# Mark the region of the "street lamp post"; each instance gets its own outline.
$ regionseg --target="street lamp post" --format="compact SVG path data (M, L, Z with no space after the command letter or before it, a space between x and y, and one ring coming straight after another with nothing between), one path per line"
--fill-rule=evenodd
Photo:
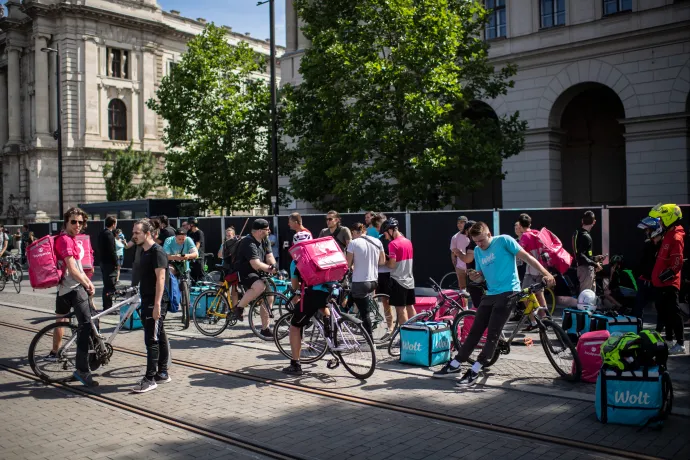
M55 132L53 134L53 138L57 140L58 182L59 217L61 219L64 214L63 203L63 188L62 165L62 141L61 118L61 96L60 55L59 47L56 44L56 48L41 48L41 52L55 53L56 57L56 94L57 100L56 104L57 116L57 124Z

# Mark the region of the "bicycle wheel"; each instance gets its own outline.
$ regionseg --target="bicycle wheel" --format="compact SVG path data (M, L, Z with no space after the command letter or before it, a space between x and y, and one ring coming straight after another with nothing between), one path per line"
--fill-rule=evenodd
M23 275L20 265L15 263L12 268L13 268L12 274L11 277L16 292L19 293L21 292L21 282Z
M35 374L44 381L53 383L70 381L73 377L73 373L76 369L76 338L78 327L70 324L69 322L58 322L46 326L35 335L30 345L28 356L30 365ZM53 336L58 328L62 333L62 340L55 357L49 356L53 348Z
M180 307L182 311L182 318L183 330L188 328L190 323L190 307L189 309L190 301L189 291L188 287L187 282L183 282L179 284L181 296L180 301Z
M349 373L358 379L363 380L371 376L375 370L376 360L376 355L372 339L360 324L355 323L345 318L340 318L338 321L334 339L335 348L333 352L338 358Z
M369 308L369 315L372 327L372 339L375 344L381 344L386 342L390 337L390 335L387 322L385 318L385 313L383 301L389 299L388 294L378 294L370 297Z
M545 288L544 291L544 295L546 302L546 306L550 315L553 316L555 310L556 302L556 297L554 291L550 288Z
M542 345L548 359L558 373L567 380L575 382L579 380L582 372L582 366L575 347L570 340L562 328L550 320L545 319L540 322L545 327L541 327L539 332Z
M269 327L271 319L280 318L283 313L283 306L287 305L290 301L284 295L274 292L265 292L250 303L248 318L250 328L255 335L261 339L267 341L273 340L272 336L264 336L261 332L263 326L261 318L261 311L268 313ZM270 297L274 297L272 301L268 301Z
M453 339L453 343L456 351L460 350L470 331L476 316L476 310L465 310L467 311L462 311L455 316L451 329L451 334ZM485 344L486 337L485 330L478 343L468 359L468 363L472 364L476 361ZM492 357L487 362L484 367L489 367L495 363L499 357L499 353L495 351Z
M400 330L396 322L396 327L394 332L391 337L388 347L388 352L390 356L395 357L399 357L401 344L400 337ZM407 323L410 323L418 321L426 321L430 320L430 316L428 312L419 313L408 320Z
M309 364L317 361L322 358L328 350L328 346L323 333L323 327L320 321L313 317L309 322L302 330L302 334L300 356L300 362L304 364ZM274 342L280 353L288 359L292 359L292 355L289 337L290 324L292 319L293 312L287 312L277 321L273 331L274 337Z
M6 279L4 271L0 271L0 291L1 293L4 289L6 284Z
M228 316L230 309L222 289L217 290L209 290L201 292L195 300L192 309L192 315L195 326L203 335L210 336L218 336L228 327Z
M441 279L439 284L442 289L458 289L458 283L456 271L452 271L445 274Z

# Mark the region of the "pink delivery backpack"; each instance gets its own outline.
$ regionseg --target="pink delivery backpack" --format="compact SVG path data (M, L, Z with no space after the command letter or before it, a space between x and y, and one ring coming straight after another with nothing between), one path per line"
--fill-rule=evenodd
M601 346L610 336L609 330L599 330L582 334L579 339L577 345L576 350L582 365L582 371L581 380L590 383L596 383L599 371L602 365Z
M63 270L58 267L58 260L55 251L55 236L48 235L43 237L32 243L27 247L26 252L27 259L29 266L29 275L30 285L35 289L47 289L57 286L62 278L63 274Z
M80 252L82 256L81 260L82 268L89 279L93 278L94 270L94 252L91 245L90 236L87 234L78 234L75 238L76 242L80 249Z
M296 261L296 266L302 279L308 287L330 282L340 281L344 277L348 270L347 262L344 254L332 236L299 242L293 245L289 250L292 259Z

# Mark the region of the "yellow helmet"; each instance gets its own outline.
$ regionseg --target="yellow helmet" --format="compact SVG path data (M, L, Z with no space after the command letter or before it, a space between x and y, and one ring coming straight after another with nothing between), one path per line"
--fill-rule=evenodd
M682 218L682 212L679 206L675 204L664 204L660 203L655 206L652 209L649 213L649 217L659 218L665 227L669 227Z

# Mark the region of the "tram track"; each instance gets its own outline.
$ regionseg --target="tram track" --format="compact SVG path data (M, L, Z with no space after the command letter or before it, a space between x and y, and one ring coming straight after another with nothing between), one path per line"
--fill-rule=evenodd
M228 369L196 363L180 359L172 358L172 364L190 369L236 378L260 384L350 403L372 408L380 409L452 424L535 441L563 446L589 452L640 460L649 460L662 458L636 452L618 449L596 444L591 444L567 438L525 431L507 426L478 421L463 417L455 416L372 399L338 393L328 390L320 389ZM101 395L96 394L82 388L64 384L49 384L99 400L103 399L105 403L121 404L125 410L135 409L153 416L173 420L174 418L137 408ZM240 447L244 447L239 440L194 424L179 420L174 422L189 426L194 433L201 434L208 433L216 440L215 436L225 437L230 440L217 439ZM35 333L41 329L0 321L0 326ZM115 351L134 356L146 358L146 353L122 347L114 346ZM40 382L42 380L32 373L0 364L2 368L15 371ZM270 453L258 452L266 455L284 455L259 446L251 445L255 448L245 447L249 450L263 449ZM272 458L301 458L288 456Z

